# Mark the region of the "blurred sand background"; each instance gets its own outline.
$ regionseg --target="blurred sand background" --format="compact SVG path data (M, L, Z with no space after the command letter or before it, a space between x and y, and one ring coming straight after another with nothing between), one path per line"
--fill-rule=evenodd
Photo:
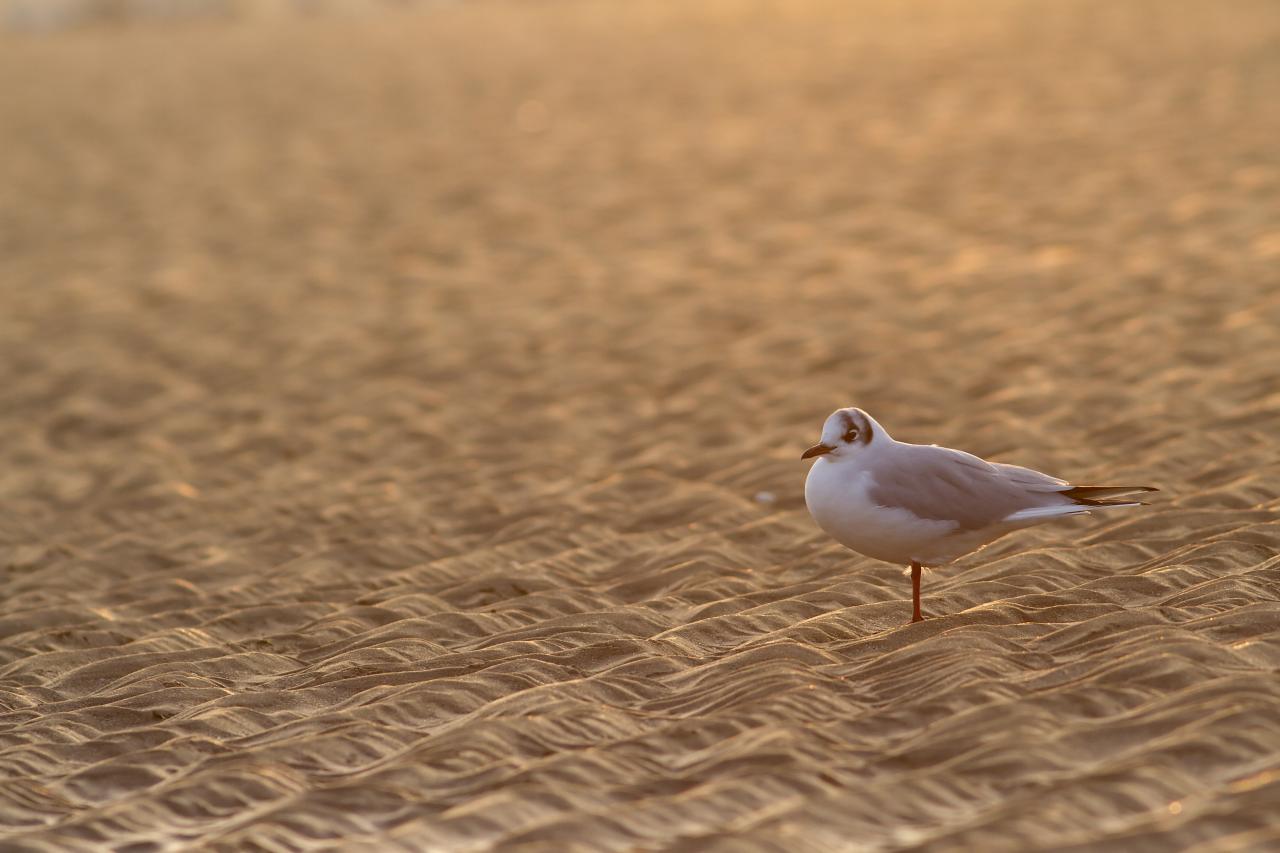
M473 2L334 16L239 17L15 32L0 36L0 842L3 850L341 849L464 850L1257 850L1280 847L1280 274L1280 7L1272 2L721 3ZM901 440L943 443L1085 481L1152 483L1163 488L1150 509L1030 529L925 580L927 622L907 627L910 587L900 568L857 557L825 538L804 512L800 455L832 408L867 407Z

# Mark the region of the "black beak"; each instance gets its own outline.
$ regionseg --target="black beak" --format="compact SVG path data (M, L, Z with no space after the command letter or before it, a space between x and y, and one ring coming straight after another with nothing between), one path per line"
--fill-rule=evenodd
M809 448L803 453L801 459L808 459L814 457L823 455L831 452L836 448L820 443Z

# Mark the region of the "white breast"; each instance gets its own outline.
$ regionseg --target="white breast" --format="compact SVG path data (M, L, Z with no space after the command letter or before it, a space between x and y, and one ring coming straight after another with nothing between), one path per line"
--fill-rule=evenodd
M905 509L876 506L867 495L874 482L871 473L852 462L836 463L819 457L810 469L805 486L806 502L812 516L822 529L843 545L866 556L903 565L915 561L927 566L945 563L977 546L952 535L958 528L957 522L919 518Z

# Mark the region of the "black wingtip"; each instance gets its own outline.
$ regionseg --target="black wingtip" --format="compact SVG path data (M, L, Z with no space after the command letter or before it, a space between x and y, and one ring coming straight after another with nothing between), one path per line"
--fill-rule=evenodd
M1144 505L1143 502L1131 500L1127 496L1140 492L1154 492L1159 490L1155 487L1147 486L1073 486L1060 493L1078 505L1089 506Z

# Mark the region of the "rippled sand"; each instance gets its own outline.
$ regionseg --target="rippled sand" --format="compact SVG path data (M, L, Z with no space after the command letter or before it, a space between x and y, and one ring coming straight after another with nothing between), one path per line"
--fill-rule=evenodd
M0 41L0 840L3 850L211 849L596 850L1259 850L1280 845L1280 215L1280 12L1273 3L978 3L821 5L489 3L362 19L97 30ZM801 453L833 407L863 405L901 439L948 444L1086 481L1153 482L1163 489L1150 509L1027 530L926 579L927 622L909 627L909 581L899 568L851 555L820 534L803 509Z

